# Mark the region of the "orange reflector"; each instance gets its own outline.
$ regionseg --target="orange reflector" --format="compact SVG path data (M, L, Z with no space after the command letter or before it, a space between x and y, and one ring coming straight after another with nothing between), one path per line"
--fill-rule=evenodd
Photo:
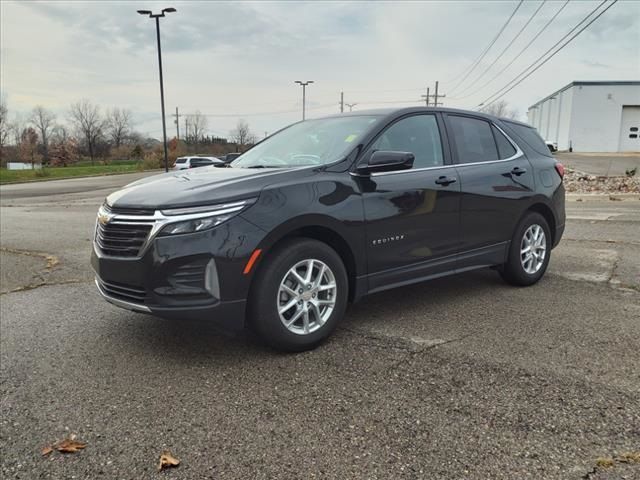
M249 259L244 269L243 274L246 275L250 272L252 268L262 251L261 249L258 249L254 250Z

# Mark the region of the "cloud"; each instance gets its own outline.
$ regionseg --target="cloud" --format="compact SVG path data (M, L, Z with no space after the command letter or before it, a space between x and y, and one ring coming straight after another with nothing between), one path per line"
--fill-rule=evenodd
M307 91L311 116L337 112L340 90L348 103L359 103L358 108L418 104L421 94L438 79L444 94L473 62L510 15L518 1L495 2L274 2L170 2L179 11L161 19L162 42L167 111L172 113L177 105L184 114L197 109L209 115L210 130L222 135L232 129L237 119L234 114L243 114L257 132L272 131L300 118L301 92L293 80L316 80ZM85 97L106 108L119 105L133 110L139 128L159 137L160 127L157 62L154 21L135 13L138 7L158 11L165 3L95 2L2 2L1 89L9 95L10 109L28 111L37 103L50 107L63 119L70 103ZM619 2L563 51L505 98L523 113L527 106L573 80L640 79L640 40L640 2ZM526 1L491 51L464 84L466 98L458 100L449 94L445 105L470 108L507 83L580 21L599 1L570 2L546 32L494 82L482 90L476 78L508 44L542 1ZM487 75L488 79L510 60L561 6L559 2L547 2L521 36Z

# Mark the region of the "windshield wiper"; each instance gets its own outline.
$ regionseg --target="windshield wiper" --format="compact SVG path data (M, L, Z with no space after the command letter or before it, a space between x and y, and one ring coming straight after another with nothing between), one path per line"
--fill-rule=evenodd
M243 167L246 168L250 169L265 168L282 168L285 166L279 165L251 165L253 166Z

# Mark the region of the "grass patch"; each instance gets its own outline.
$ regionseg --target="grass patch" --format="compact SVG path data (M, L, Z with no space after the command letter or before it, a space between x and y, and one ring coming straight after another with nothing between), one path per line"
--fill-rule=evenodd
M123 163L104 165L92 165L61 167L49 167L41 169L29 170L9 170L4 168L0 169L0 184L15 182L22 182L32 180L71 178L81 176L102 175L124 173L131 173L140 171L137 162L127 162Z

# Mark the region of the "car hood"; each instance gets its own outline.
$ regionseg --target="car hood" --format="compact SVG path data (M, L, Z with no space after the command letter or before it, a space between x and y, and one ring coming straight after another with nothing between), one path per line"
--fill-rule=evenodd
M176 171L148 177L130 184L109 195L106 200L109 206L121 208L150 209L175 208L218 203L257 196L265 186L283 180L290 176L312 174L313 170L308 167L296 168L261 169L201 167L196 169Z

